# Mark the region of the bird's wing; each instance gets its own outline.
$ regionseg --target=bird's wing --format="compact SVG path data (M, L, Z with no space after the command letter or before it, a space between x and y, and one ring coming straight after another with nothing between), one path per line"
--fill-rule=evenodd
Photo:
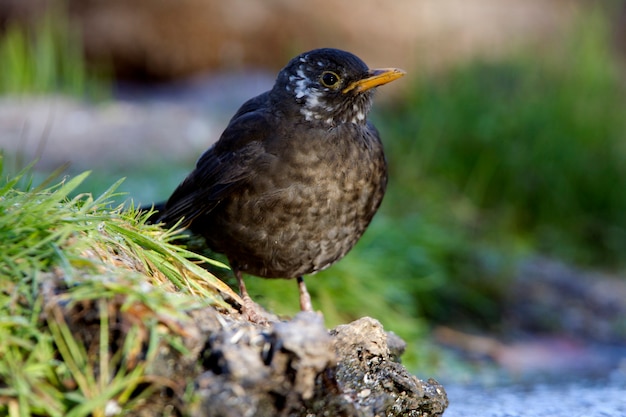
M199 158L195 168L173 193L166 204L164 212L160 220L170 225L184 217L186 222L211 211L222 199L235 189L244 184L255 173L255 167L265 156L264 142L271 133L271 128L267 116L259 102L264 94L245 103L239 111L234 116L218 141Z

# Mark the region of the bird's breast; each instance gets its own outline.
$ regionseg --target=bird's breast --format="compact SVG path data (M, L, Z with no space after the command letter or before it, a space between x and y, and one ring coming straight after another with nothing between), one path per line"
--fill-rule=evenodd
M387 176L386 165L380 141L370 130L348 130L349 135L326 135L322 138L299 138L299 144L274 152L274 157L264 163L264 167L237 197L224 201L217 215L217 235L213 240L217 250L223 252L232 260L236 260L244 272L267 277L293 277L318 271L325 268L346 254L361 236L378 208L384 193ZM234 246L227 242L238 242Z

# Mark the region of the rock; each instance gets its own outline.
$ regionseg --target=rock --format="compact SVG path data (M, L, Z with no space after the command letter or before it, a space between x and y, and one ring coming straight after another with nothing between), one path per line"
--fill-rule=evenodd
M201 404L193 416L263 416L292 415L295 410L302 408L302 401L313 397L317 376L327 368L334 366L335 358L328 333L324 327L321 317L314 313L300 313L291 321L274 323L270 328L247 322L232 321L228 326L208 336L202 363L205 370L197 379Z
M387 334L377 320L366 317L327 331L320 313L301 312L289 321L276 320L259 324L247 321L233 308L223 305L219 309L200 303L189 306L190 300L165 292L168 288L152 286L134 275L107 276L103 274L81 276L81 280L70 281L61 267L41 276L41 327L47 326L54 334L59 359L70 363L83 363L94 381L114 381L124 387L124 394L108 394L106 407L111 416L123 412L125 416L138 417L180 415L197 417L282 416L304 417L319 416L350 417L441 416L448 405L446 391L434 380L423 381L410 374L397 360L406 345L396 336ZM68 374L63 383L64 389L76 389L81 380ZM63 346L72 346L71 352Z
M194 411L194 417L269 416L313 416L317 415L340 416L434 416L442 414L448 403L444 389L434 380L424 382L413 376L400 364L392 360L387 342L387 336L379 322L370 318L364 318L347 325L339 326L328 334L318 314L301 312L292 321L272 323L268 329L251 323L232 321L228 327L208 337L203 365L206 370L197 378L198 395L201 399L200 404Z
M338 360L337 371L337 381L342 391L349 396L363 416L434 416L443 414L448 404L446 393L442 386L432 379L425 382L412 375L399 363L394 361L388 345L388 336L379 322L369 317L365 317L347 325L341 325L331 331ZM391 338L396 343L399 338L395 335Z

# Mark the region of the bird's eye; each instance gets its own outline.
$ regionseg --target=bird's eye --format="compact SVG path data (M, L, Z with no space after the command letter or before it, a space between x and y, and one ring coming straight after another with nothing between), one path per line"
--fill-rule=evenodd
M339 84L340 78L336 73L330 71L326 71L321 75L320 79L322 84L326 87L334 88L335 87Z

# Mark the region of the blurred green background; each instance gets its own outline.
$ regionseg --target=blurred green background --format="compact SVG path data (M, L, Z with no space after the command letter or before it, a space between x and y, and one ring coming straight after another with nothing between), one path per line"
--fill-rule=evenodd
M616 45L614 12L620 8L618 2L591 7L579 15L558 42L538 48L522 44L496 56L476 57L411 73L392 97L377 104L371 117L383 135L390 167L389 189L382 206L365 236L346 258L328 270L307 279L316 309L323 310L328 326L371 315L412 344L405 360L419 366L436 361L425 339L431 327L440 324L466 329L502 330L501 312L520 262L536 255L559 259L575 266L622 273L626 265L626 93L622 58ZM0 92L4 98L57 93L69 94L92 103L113 101L114 69L107 65L88 65L83 57L81 32L72 28L61 9L49 14L34 27L5 22L0 39ZM170 165L166 154L156 166L152 161L125 169L97 170L84 185L84 190L98 195L123 175L128 177L127 195L157 200L165 198L194 163L197 154ZM263 305L285 316L298 310L296 282L250 278L246 279L252 296ZM26 163L14 155L5 155L15 170ZM283 50L285 58L285 62L294 51ZM224 278L235 284L226 272Z

